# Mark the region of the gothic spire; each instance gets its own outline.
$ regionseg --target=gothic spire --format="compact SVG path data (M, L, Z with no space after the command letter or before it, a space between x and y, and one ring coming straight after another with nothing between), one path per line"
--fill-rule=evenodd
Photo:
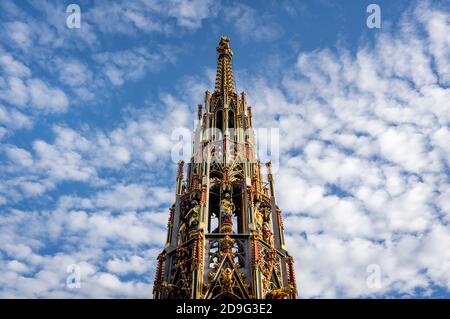
M230 47L230 42L229 38L225 36L221 36L219 44L216 49L218 53L217 71L216 78L215 88L215 92L220 92L224 93L231 92L235 93L234 81L232 71L232 65L231 58L233 53Z
M281 209L276 205L274 181L270 161L267 165L269 186L262 180L261 162L255 158L256 146L251 120L251 109L246 103L245 95L237 96L232 76L230 40L223 36L217 48L218 58L216 86L213 95L205 91L205 112L200 104L196 115L199 120L199 125L194 132L195 138L187 171L187 180L183 179L183 161L179 162L175 192L175 201L169 210L168 230L164 249L158 257L153 291L155 299L217 299L221 298L291 299L298 298L293 259L287 252Z

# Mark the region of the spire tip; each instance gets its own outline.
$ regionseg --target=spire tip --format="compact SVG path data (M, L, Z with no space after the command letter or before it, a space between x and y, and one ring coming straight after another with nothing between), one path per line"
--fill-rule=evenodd
M229 55L230 57L234 54L233 53L230 47L230 39L226 36L222 35L220 38L220 40L219 44L216 49L219 54L219 56L223 54Z

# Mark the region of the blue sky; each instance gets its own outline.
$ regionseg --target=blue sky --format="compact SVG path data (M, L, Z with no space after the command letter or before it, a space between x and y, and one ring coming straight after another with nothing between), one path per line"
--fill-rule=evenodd
M176 165L171 158L173 130L182 127L193 129L197 103L202 103L205 89L213 90L217 45L220 35L229 35L234 53L233 66L238 91L247 91L256 127L280 128L279 164L275 175L279 206L283 209L289 251L295 256L299 289L301 298L450 297L450 178L450 5L448 1L376 1L381 8L382 29L368 29L366 7L374 1L175 1L145 0L139 1L80 1L81 29L69 29L66 25L68 1L2 1L0 5L0 169L0 297L150 298L156 258L164 243L168 209L174 199ZM73 264L81 266L81 289L66 287L67 266ZM368 287L369 265L377 265L381 279L379 287Z

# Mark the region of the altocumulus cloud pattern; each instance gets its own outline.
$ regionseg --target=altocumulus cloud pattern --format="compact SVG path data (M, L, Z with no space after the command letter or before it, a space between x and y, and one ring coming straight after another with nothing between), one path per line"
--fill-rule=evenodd
M246 90L254 111L254 127L280 128L279 168L275 175L279 205L283 210L287 244L296 261L296 272L300 298L387 297L450 297L450 5L448 1L377 1L382 11L382 29L367 29L366 1L296 3L292 1L277 3L198 1L80 1L81 27L73 29L66 27L67 9L58 1L2 1L0 5L0 269L0 297L150 298L157 256L165 239L168 210L173 200L176 164L171 157L173 129L185 127L191 130L197 103L202 103L203 90L214 88L215 56L214 47L220 34L228 34L234 43L237 90ZM67 266L78 265L81 276L80 288L67 287ZM373 268L380 276L376 286L369 284Z

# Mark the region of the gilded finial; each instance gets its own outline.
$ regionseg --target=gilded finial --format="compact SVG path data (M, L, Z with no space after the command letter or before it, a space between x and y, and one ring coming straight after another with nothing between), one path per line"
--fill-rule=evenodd
M225 54L229 56L230 58L233 54L233 53L230 47L230 40L229 38L225 36L221 36L219 44L216 49L219 54L219 56Z

